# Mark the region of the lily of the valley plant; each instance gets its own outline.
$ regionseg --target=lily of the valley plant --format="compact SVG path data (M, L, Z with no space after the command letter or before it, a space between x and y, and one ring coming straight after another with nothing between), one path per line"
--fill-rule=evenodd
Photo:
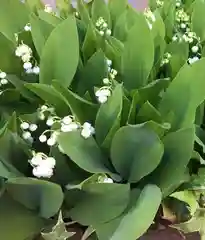
M195 229L190 226L200 210L203 213L204 205L203 191L205 186L204 158L205 150L204 111L205 89L205 60L204 56L205 28L204 20L205 3L199 0L191 1L151 0L148 8L142 13L138 12L124 0L111 0L107 3L101 0L86 1L78 0L76 8L67 0L57 0L57 8L53 9L37 0L28 0L23 3L18 0L7 1L0 0L0 124L0 239L34 239L39 236L49 240L69 239L79 228L84 235L81 239L110 240L135 240L144 235L151 225L158 226L160 218L168 218L165 209L176 210L178 220L189 226L188 231L199 231L203 237L204 231L203 227ZM176 225L177 229L184 230L184 225ZM199 217L204 221L204 214Z

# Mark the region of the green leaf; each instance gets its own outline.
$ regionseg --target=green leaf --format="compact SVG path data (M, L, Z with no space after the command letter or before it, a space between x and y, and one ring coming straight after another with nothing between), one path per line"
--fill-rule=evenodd
M136 14L137 17L134 25L129 32L127 39L124 46L124 50L122 58L122 68L123 80L125 87L129 90L135 89L143 86L147 84L148 77L152 68L154 59L154 45L151 33L148 27L146 20L144 16L139 14ZM139 36L140 33L140 38Z
M137 182L144 177L149 174L157 167L161 160L162 155L164 150L163 145L158 136L150 129L146 128L146 126L140 125L135 125L131 126L126 126L119 129L115 135L112 142L111 149L111 160L116 170L120 173L122 177L130 182Z
M98 87L102 86L102 83L103 79L106 75L107 68L105 59L105 55L101 49L100 49L92 55L90 59L89 59L84 67L80 72L79 74L80 74L79 78L80 80L78 84L78 91L82 94L83 94L87 91L93 93L94 87Z
M62 19L55 16L55 15L48 13L43 10L39 10L38 13L39 18L50 25L52 25L54 27L58 26L62 21Z
M44 7L44 5L41 0L25 0L25 3L32 12L34 12L38 10L39 9L43 9Z
M146 87L143 87L138 90L139 92L140 98L144 100L144 101L148 101L147 100L154 105L158 105L158 104L160 97L159 98L160 93L164 91L168 86L170 83L170 79L168 78L164 78L166 79L160 79L153 81L145 86Z
M0 65L0 69L5 72L8 73L12 74L13 73L19 75L19 74L21 70L21 65L20 61L15 55L15 51L16 45L5 37L0 31L0 46L1 52Z
M156 170L153 173L152 180L153 178L154 183L158 185L162 191L164 196L170 194L170 190L172 190L172 187L178 184L177 188L181 182L179 180L183 178L188 164L191 158L194 144L194 127L189 128L181 129L175 132L170 133L165 136L163 140L164 148L164 155L160 164Z
M17 0L6 0L8 1L1 0L0 3L1 6L0 11L0 32L10 40L15 43L15 35L13 34L21 32L23 28L28 22L28 18L29 14L28 15L28 10L25 5L21 1Z
M204 101L205 97L205 81L204 83L205 75L205 71L204 67L205 61L204 57L197 62L192 65L186 65L180 70L175 78L171 83L163 96L162 100L159 106L159 110L164 118L172 111L174 115L174 117L171 123L172 125L172 129L175 130L181 128L185 128L190 126L194 123L196 110L199 105Z
M105 20L109 27L111 28L111 19L109 10L107 5L105 1L99 0L94 0L92 6L92 19L95 25L96 23L96 21L101 17Z
M113 34L115 38L123 42L126 40L128 32L128 28L129 29L127 25L127 17L128 11L126 11L122 13L117 20L115 25L114 27Z
M97 105L94 104L82 98L68 89L64 87L56 80L55 79L52 83L55 89L64 99L66 103L69 107L72 113L80 123L83 123L89 120L91 121L91 120L95 119L96 114L97 110Z
M87 139L85 139L81 136L79 131L75 131L73 132L65 133L61 133L58 138L58 142L61 148L62 148L66 155L70 157L70 159L83 169L88 172L95 173L109 173L110 171L105 167L105 163L106 161L103 156L100 149L95 141L93 137L91 137Z
M90 18L88 8L87 10L86 5L84 1L82 0L77 0L77 9L80 14L80 16L83 21L86 25L90 24L91 20Z
M13 239L18 240L27 239L27 238L31 239L35 236L33 235L39 233L44 224L42 219L35 214L24 207L20 204L14 201L9 195L5 193L0 199L0 216L1 214L0 223L0 238L3 239Z
M170 195L170 197L172 197L184 202L189 205L189 207L191 215L195 215L194 214L199 206L198 202L197 201L196 197L193 192L189 191L179 191L181 192L176 192Z
M123 98L123 94L122 85L118 84L113 91L107 102L100 107L96 117L95 127L96 131L96 138L99 144L102 144L103 142L106 138L113 126L116 125L115 129L116 130L112 131L112 136L113 136L120 126L121 114L122 110Z
M24 98L25 98L32 102L33 101L37 100L36 99L35 95L32 93L24 86L25 82L19 79L17 76L13 75L7 75L7 80L8 78L9 82L11 82Z
M31 32L33 41L36 49L40 57L42 52L42 51L47 40L50 34L53 29L53 26L44 21L39 18L34 14L31 14L30 16Z
M117 217L124 211L127 206L129 199L129 192L130 190L129 185L123 184L101 183L94 183L86 185L82 188L82 198L78 201L76 203L69 213L72 219L84 225L95 225L101 223L106 222Z
M126 9L127 5L127 0L120 0L122 1L117 0L113 0L108 2L109 6L112 22L113 20L114 26L117 20Z
M30 90L37 95L47 103L55 107L57 113L58 113L61 115L65 115L69 112L69 108L64 97L53 87L45 84L41 84L35 83L33 84L26 84L25 86Z
M205 22L204 16L205 12L205 3L202 1L195 1L194 6L193 4L192 21L192 30L195 32L202 42L205 40L205 30L204 26Z
M142 122L146 122L147 121L152 120L156 122L159 122L159 124L162 120L161 116L159 112L153 105L148 102L150 101L148 101L144 103L137 114L137 118L136 118L138 123Z
M124 239L135 240L142 236L147 230L153 222L155 216L157 212L161 202L161 191L157 186L153 185L146 185L139 195L138 191L130 198L130 202L127 209L125 211L120 217L116 218L111 221L101 225L96 226L96 231L98 236L100 240L108 240L106 239L115 240ZM153 202L150 205L150 199ZM139 221L139 217L142 219Z
M12 178L6 181L6 188L8 192L12 197L14 199L25 206L29 209L38 211L41 217L45 218L49 218L55 215L59 210L60 209L63 202L64 196L61 187L57 184L42 180L40 180L29 178Z
M86 61L93 55L94 55L95 52L97 48L97 38L96 34L95 29L92 23L91 22L88 26L85 38L83 44L82 49L84 60Z
M42 52L40 68L41 68L40 75L40 83L51 84L52 79L58 79L66 88L70 85L72 81L78 65L79 57L79 52L78 35L75 20L73 16L69 16L68 18L61 23L53 30L48 39Z

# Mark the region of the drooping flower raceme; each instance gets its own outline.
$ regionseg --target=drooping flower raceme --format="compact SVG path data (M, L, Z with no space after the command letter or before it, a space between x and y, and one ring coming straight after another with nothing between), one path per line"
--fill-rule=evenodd
M101 17L97 20L95 25L97 30L98 30L100 35L103 36L110 36L112 32L111 33L111 29L108 28L108 25L105 20Z
M33 175L37 177L38 178L48 178L52 177L56 163L56 161L53 157L49 157L45 154L40 152L38 153L33 152L33 156L31 160L29 160L30 163L33 168Z

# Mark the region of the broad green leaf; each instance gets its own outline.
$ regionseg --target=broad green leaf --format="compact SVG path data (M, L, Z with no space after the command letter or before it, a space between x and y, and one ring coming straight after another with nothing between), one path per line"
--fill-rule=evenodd
M41 0L25 0L25 3L31 11L35 12L36 11L39 9L43 9L44 7L44 5Z
M42 20L34 14L31 14L30 16L31 32L33 41L36 49L39 55L40 57L42 52L42 51L47 40L50 34L53 29L53 26Z
M69 112L69 108L67 104L66 103L66 99L53 87L45 84L41 84L35 83L33 84L26 84L25 86L34 93L42 99L47 103L55 107L57 113L60 113L60 115L65 115Z
M112 132L112 136L113 136L120 126L121 114L122 110L123 98L123 92L122 85L118 84L113 91L111 95L106 103L101 105L97 114L95 124L96 134L96 138L99 144L102 144L106 137L109 133L112 128L115 124L116 122L115 131Z
M170 195L170 197L172 197L184 202L189 205L189 207L191 215L195 215L194 214L199 206L198 201L197 203L197 199L193 192L189 191L179 191L181 192L176 192Z
M100 149L95 141L93 137L91 137L87 139L85 139L81 136L79 131L75 131L73 132L65 133L61 133L58 138L58 142L61 148L62 148L66 155L70 157L70 159L83 169L88 172L95 173L108 173L109 171L105 166L105 164L107 160L105 160Z
M129 90L135 89L143 86L147 84L148 77L152 68L154 59L154 45L152 37L145 18L143 15L138 14L134 25L129 32L127 39L124 46L124 50L122 58L122 70L124 86ZM139 36L140 33L140 38Z
M42 53L41 60L40 69L41 67L40 76L40 83L47 84L51 84L52 79L58 79L66 88L70 85L72 81L78 65L79 55L79 50L78 35L75 20L73 16L69 16L69 17L57 26L51 33L46 43Z
M137 90L133 92L132 101L129 111L127 122L127 123L132 124L136 124L136 113L138 109L138 104L139 104L141 99L139 94L138 90Z
M104 20L105 20L109 27L111 28L111 19L109 10L107 5L105 1L99 0L94 0L92 6L92 19L94 23L95 25L97 21L101 16Z
M182 128L190 127L194 123L196 110L199 105L204 101L205 97L205 87L203 87L205 84L204 80L205 78L205 71L204 66L205 62L205 57L192 65L186 65L180 70L175 78L171 83L163 96L162 100L159 106L159 110L164 118L172 110L174 117L171 123L172 125L172 129L175 130Z
M199 38L200 36L200 40L203 41L205 40L205 30L204 26L205 22L204 16L205 12L205 3L202 1L195 1L195 5L194 3L193 8L191 23L192 25L192 30L196 33Z
M49 218L53 216L58 212L62 205L64 196L62 190L60 186L54 183L42 180L40 180L29 178L12 178L7 180L6 185L7 192L11 195L13 199L22 204L29 209L38 211L41 217L45 218Z
M90 24L91 20L89 14L89 12L84 1L82 0L77 0L77 9L80 14L80 16L83 21L86 25Z
M99 51L95 52L87 62L80 72L79 74L79 78L80 80L78 84L78 91L82 94L83 94L87 91L93 93L94 87L99 87L103 85L103 78L105 78L107 70L107 67L105 59L105 55L102 50L97 50Z
M138 90L139 92L140 98L144 100L145 101L147 100L154 105L158 105L158 103L160 99L160 93L164 91L168 86L170 83L170 79L168 78L164 78L166 79L160 79L153 81L144 87L143 87Z
M32 93L24 86L25 82L19 79L17 76L13 75L7 75L7 80L8 78L9 82L11 82L24 98L25 98L32 102L36 100L36 98L34 94Z
M119 129L115 135L112 142L111 149L111 160L117 172L119 172L122 177L130 182L137 182L144 177L149 174L157 167L161 160L164 150L163 145L159 138L155 133L155 132L145 126L141 125L126 126Z
M93 55L94 55L95 52L97 48L97 38L96 34L95 29L92 23L91 22L88 26L85 38L83 43L82 50L84 58L85 62L86 61Z
M142 236L147 230L153 222L155 216L157 212L161 202L161 191L157 186L153 185L146 185L139 195L138 191L132 196L131 196L129 205L122 215L102 225L96 226L96 231L98 236L100 240L108 240L106 239L115 240L124 239L135 240ZM152 204L149 203L151 199ZM139 221L139 217L142 219Z
M127 11L126 11L122 13L117 20L115 25L114 26L113 34L115 38L123 42L126 40L128 32L128 28L129 29L127 25Z
M0 65L0 69L5 72L11 74L15 74L19 75L19 74L21 70L21 63L19 59L15 56L15 51L16 45L8 39L0 32L0 46L1 52Z
M0 238L3 239L7 240L12 239L18 240L27 239L32 239L36 233L37 235L41 229L44 225L44 223L42 219L34 213L30 211L24 207L20 204L14 201L8 194L4 193L2 197L1 195L0 202L0 216L1 214L0 223Z
M66 103L69 107L71 111L71 112L76 118L79 122L83 124L85 122L89 120L91 121L95 118L97 110L97 105L94 104L82 98L68 89L64 87L56 80L52 82L54 88L64 99Z
M137 118L136 116L137 123L145 122L147 121L154 120L152 121L159 122L159 124L162 120L161 116L159 112L153 105L148 102L150 101L148 101L144 103L140 109L137 114Z
M170 189L174 186L182 182L178 182L180 178L183 178L188 164L191 158L194 144L194 127L190 128L181 129L175 132L172 132L166 135L163 140L164 148L164 155L160 164L157 169L153 173L152 178L154 182L159 186L165 196L170 193Z
M153 22L151 31L154 38L159 35L161 37L164 39L165 35L165 26L162 18L158 10L157 9L154 13L156 20Z
M55 27L61 23L62 21L62 19L55 16L55 15L48 13L43 10L39 10L38 13L39 18L50 25L53 25L51 26Z
M17 0L10 0L4 1L6 0L1 0L0 3L0 32L10 40L15 43L15 33L18 33L22 31L24 27L28 22L29 14L28 10L25 5L21 1Z
M166 32L166 36L171 39L173 35L173 31L175 22L176 3L176 0L170 0L168 1L164 1L164 3L160 11L161 13L161 15L164 21Z
M127 4L127 0L120 0L122 1L116 0L111 0L113 1L109 1L109 7L112 21L114 25L115 25L115 24L117 20L126 9Z
M123 184L101 183L94 183L86 185L82 188L82 197L74 206L69 213L72 219L84 225L90 225L102 223L106 222L117 217L124 211L127 206L129 199L129 192L130 190L129 185Z

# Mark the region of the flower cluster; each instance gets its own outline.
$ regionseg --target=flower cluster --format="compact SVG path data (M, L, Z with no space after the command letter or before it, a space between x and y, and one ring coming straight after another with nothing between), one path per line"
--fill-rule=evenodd
M43 105L39 110L39 116L41 120L46 120L46 125L52 128L55 124L55 130L53 129L48 129L46 130L40 135L39 140L41 143L46 142L48 146L52 146L56 145L57 141L57 136L58 138L59 133L64 132L64 133L79 130L81 131L81 136L85 138L86 139L93 135L95 132L94 128L92 127L90 123L86 122L82 125L76 121L74 117L69 115L62 118L56 116L54 109L49 107L45 105ZM49 133L49 137L47 136Z
M22 131L22 138L25 140L30 141L28 142L33 143L34 140L32 136L32 133L36 131L38 127L37 125L32 123L32 124L27 123L29 122L23 121L22 122L20 125L20 127Z
M22 43L17 47L15 52L16 56L20 57L23 62L23 67L28 74L33 73L37 75L39 74L40 70L41 69L37 66L34 66L33 68L32 59L32 49L27 45L23 43Z
M5 72L1 71L0 72L0 86L5 85L9 84L8 83L8 80L6 78L7 74Z
M152 26L153 24L156 20L156 18L153 12L148 8L146 8L144 12L144 14L146 18L149 28L152 29Z
M111 33L111 29L108 28L108 25L105 20L101 17L96 21L96 27L99 32L100 35L103 36L105 35L110 36L112 32Z
M163 64L168 64L170 60L171 56L171 54L167 52L164 54L164 56L161 62L161 66L165 65Z
M95 92L95 95L100 103L104 103L107 102L108 98L109 97L111 96L112 82L115 78L117 74L117 72L116 70L112 68L112 61L108 59L106 61L108 69L108 77L103 79L103 84L106 85L102 87Z
M37 153L33 152L33 156L32 159L29 160L29 162L33 168L33 172L32 170L33 175L37 177L38 178L49 178L53 176L54 169L56 164L56 160L52 157L48 157L46 154L39 152Z

